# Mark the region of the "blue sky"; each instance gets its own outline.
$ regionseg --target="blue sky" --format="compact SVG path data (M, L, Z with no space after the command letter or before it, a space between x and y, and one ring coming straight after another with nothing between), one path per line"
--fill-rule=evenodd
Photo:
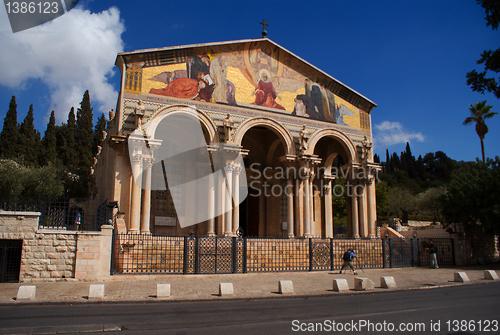
M472 0L436 0L276 1L135 1L82 0L77 7L65 15L42 26L12 34L4 7L0 6L0 117L4 118L11 96L15 94L18 105L18 122L22 122L32 102L35 112L35 126L44 134L50 110L55 110L58 123L66 122L70 106L78 107L85 90L89 89L96 116L115 107L119 85L119 71L114 65L117 52L189 44L256 38L260 38L262 27L259 23L264 19L269 23L268 37L274 41L342 82L378 104L372 113L375 152L385 158L385 150L400 153L409 140L414 155L441 150L456 160L473 160L480 155L480 143L473 126L462 126L462 122L468 115L468 105L486 99L496 112L500 112L500 102L492 95L473 92L466 84L465 74L476 67L482 50L499 48L500 32L486 27L483 9ZM500 154L500 114L488 121L489 131L485 139L486 154L490 157Z

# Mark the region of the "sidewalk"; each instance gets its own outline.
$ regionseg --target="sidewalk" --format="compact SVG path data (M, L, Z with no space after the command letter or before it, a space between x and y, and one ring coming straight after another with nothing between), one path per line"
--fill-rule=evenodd
M283 297L278 292L278 280L292 280L294 291L293 296L312 296L342 294L332 291L332 285L333 279L343 278L347 279L350 289L349 294L356 294L361 293L353 290L355 277L365 277L370 279L375 283L375 288L372 292L387 292L388 290L380 287L380 276L393 276L397 285L397 290L426 289L454 285L464 285L453 281L455 272L466 272L472 284L492 282L484 279L484 270L495 270L499 273L500 265L496 265L444 268L438 269L414 268L375 269L358 270L358 276L353 275L350 271L343 275L337 272L296 272L202 275L115 275L104 281L94 282L84 282L72 280L49 282L6 283L0 284L0 304L20 304L15 299L19 286L32 285L36 286L36 298L32 300L23 300L22 303L87 303L90 284L105 284L105 297L98 302L150 302L159 301L156 297L156 284L171 284L171 296L162 301L240 299L272 298ZM234 295L221 297L218 295L219 283L232 283L234 287Z

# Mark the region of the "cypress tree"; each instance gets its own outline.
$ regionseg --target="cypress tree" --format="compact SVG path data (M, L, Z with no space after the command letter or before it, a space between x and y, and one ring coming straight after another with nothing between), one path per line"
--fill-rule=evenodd
M391 168L391 163L389 153L387 148L386 151L386 157L385 166L386 170L385 173L391 173L393 172Z
M57 156L56 141L56 125L55 114L52 110L50 117L42 142L42 146L43 146L41 151L43 156L40 159L40 163L43 165L55 164Z
M17 121L17 106L15 96L12 96L9 106L9 108L4 119L4 123L3 128L0 134L0 157L8 159L16 159L19 155L19 148L20 150L19 141L20 137L19 133L19 129Z
M40 134L34 127L33 105L31 103L28 113L20 127L19 133L20 135L20 153L24 158L24 164L28 166L38 166L38 159L40 147Z
M76 159L76 143L75 139L76 125L76 118L75 114L74 107L72 107L68 116L68 122L63 132L63 143L64 147L62 152L64 161L69 170L76 173L76 168L77 164Z
M106 131L106 124L107 126L106 118L104 114L102 114L99 118L95 127L95 130L93 136L93 142L92 153L94 157L97 155L98 150L98 146L100 146L103 139L103 132Z
M93 118L92 109L90 101L89 91L87 90L84 94L83 98L77 111L75 129L75 135L76 149L78 164L77 170L79 177L79 189L77 193L79 197L87 197L92 195L94 186L91 171L93 164L92 146L93 144Z

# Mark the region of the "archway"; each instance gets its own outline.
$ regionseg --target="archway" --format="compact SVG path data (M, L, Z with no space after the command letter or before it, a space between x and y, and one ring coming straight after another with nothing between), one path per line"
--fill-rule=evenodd
M286 197L284 190L286 183L284 174L283 157L290 153L295 153L292 136L280 125L271 120L262 119L243 126L237 134L236 139L244 149L248 151L245 161L248 189L248 197L240 206L240 226L247 236L286 236L286 228L282 223L286 221ZM244 129L244 134L241 130Z
M315 169L316 175L313 182L313 225L312 230L315 235L325 237L345 237L348 235L347 226L347 207L345 181L342 168L346 164L352 160L350 153L339 138L330 134L323 136L316 141L312 149L312 153L316 156L321 159L320 165Z
M157 141L161 141L161 145L154 150L154 162L151 169L151 208L150 229L153 234L186 235L193 231L197 234L207 234L207 219L201 214L195 210L188 210L203 205L207 207L206 200L210 191L209 185L196 184L188 193L176 191L176 187L204 177L212 173L211 157L207 145L218 141L217 129L212 119L205 114L190 107L182 106L174 106L159 111L153 115L144 126L144 132L146 136ZM181 228L181 219L200 223Z

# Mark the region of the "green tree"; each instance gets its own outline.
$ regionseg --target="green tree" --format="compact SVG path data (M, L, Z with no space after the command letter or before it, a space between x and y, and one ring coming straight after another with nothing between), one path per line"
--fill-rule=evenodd
M500 158L497 156L495 160L489 159L487 163L477 162L467 162L462 164L454 173L452 179L446 188L445 194L443 198L443 212L448 223L463 223L466 227L475 227L479 225L487 232L496 235L500 234L500 200Z
M36 130L34 126L33 105L31 104L27 115L23 121L19 129L20 139L20 153L23 157L23 161L25 165L30 166L38 166L38 160L40 149L40 133Z
M56 140L56 121L54 111L52 111L50 117L44 136L42 140L42 147L40 161L42 165L56 164L57 155Z
M62 195L64 189L63 182L55 166L51 165L42 167L27 167L12 160L0 160L0 189L0 194L4 197L9 198L24 197L22 198L37 197L56 197Z
M98 150L98 146L101 146L101 143L104 138L104 132L106 131L107 125L106 118L104 114L103 114L98 118L93 135L93 142L92 153L94 157L97 155Z
M346 218L347 214L346 207L347 209L345 192L346 188L346 182L344 178L339 177L332 181L332 200L333 216L334 224L338 225L341 224L347 223Z
M24 178L25 174L24 172L25 168L18 163L12 160L8 159L2 159L0 162L0 193L2 197L8 198L12 198L17 197L21 195L24 189Z
M442 222L442 198L444 194L444 187L433 187L417 195L417 203L419 210L419 212L425 214L433 216L433 222L435 223L439 221Z
M17 106L15 96L12 96L9 106L9 108L4 119L4 123L3 128L0 134L0 153L1 157L9 159L17 159L20 147L19 146L19 129L17 121Z
M76 154L75 129L76 125L76 118L74 108L72 107L68 115L67 124L63 124L56 128L56 140L58 151L58 156L61 161L68 171L75 172L76 174L76 168L77 164L76 159L77 155Z
M84 94L83 98L77 111L75 129L75 134L76 150L78 163L77 170L79 187L75 192L74 196L83 197L91 196L94 192L94 183L91 171L93 164L92 145L93 147L93 117L89 91L87 90Z
M484 64L484 71L478 72L475 70L468 72L466 76L468 85L471 86L472 90L483 93L488 92L493 93L500 100L500 85L494 77L500 72L500 49L495 50L486 50L481 54L481 58L477 61L477 64ZM500 4L498 0L477 0L477 3L481 5L485 10L487 26L491 26L492 30L497 30L498 28L500 17Z
M409 215L415 213L417 210L417 203L415 195L411 193L408 189L401 187L393 187L389 192L388 198L389 206L389 212L394 215L399 215L403 223L408 223Z
M492 117L499 113L491 112L492 106L486 105L486 100L484 101L478 102L474 105L470 105L469 110L471 115L464 120L462 125L466 125L475 122L476 126L475 125L476 132L480 139L481 145L481 150L483 163L485 163L484 138L488 132L488 128L486 124L485 125L485 120Z
M388 195L389 197L389 187L387 183L383 181L376 183L376 194L377 216L379 217L386 216L389 208Z

